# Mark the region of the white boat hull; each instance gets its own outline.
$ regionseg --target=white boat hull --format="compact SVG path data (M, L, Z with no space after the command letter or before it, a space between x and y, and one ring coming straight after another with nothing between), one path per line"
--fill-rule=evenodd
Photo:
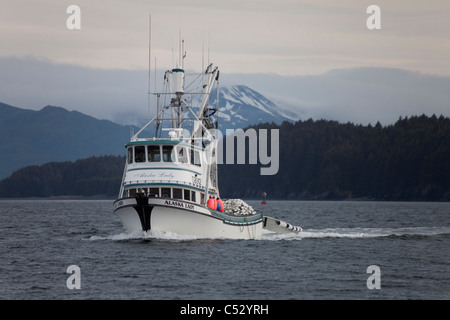
M153 230L161 232L170 232L207 238L244 239L261 239L261 232L263 223L261 215L254 215L246 217L235 217L211 210L205 207L180 200L176 200L168 198L145 198L144 202L141 202L135 198L126 198L117 200L114 204L114 212L122 222L128 232Z

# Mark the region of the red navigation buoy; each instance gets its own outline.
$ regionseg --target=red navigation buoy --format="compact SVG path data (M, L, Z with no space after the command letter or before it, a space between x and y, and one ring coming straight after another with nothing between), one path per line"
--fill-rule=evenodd
M262 200L261 204L266 205L267 204L266 199L267 195L264 191L262 195Z

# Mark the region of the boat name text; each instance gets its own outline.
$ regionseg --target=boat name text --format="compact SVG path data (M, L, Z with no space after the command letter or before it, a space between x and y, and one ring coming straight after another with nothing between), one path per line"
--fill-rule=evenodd
M194 210L194 205L182 202L175 201L171 200L166 200L165 203L165 205L173 206L183 208Z
M161 172L157 174L156 174L152 172L148 173L145 172L141 173L136 173L134 176L134 178L159 178L172 179L174 178L174 174L169 172L170 173L165 172Z

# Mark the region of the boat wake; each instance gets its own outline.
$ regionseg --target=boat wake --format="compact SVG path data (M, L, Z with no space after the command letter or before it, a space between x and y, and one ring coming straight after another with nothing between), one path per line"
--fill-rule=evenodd
M303 231L297 234L292 233L288 234L278 234L271 232L267 232L263 233L262 240L299 240L309 238L361 238L400 237L406 239L410 239L424 237L444 235L450 235L450 227L410 227L408 228L335 228L313 229L303 229Z
M411 227L407 228L335 228L313 229L304 229L299 234L293 233L281 234L262 229L262 241L296 240L322 238L381 238L386 237L408 239L415 239L434 236L450 236L450 227ZM150 241L154 240L179 241L204 240L209 238L174 233L170 232L161 232L150 230L146 232L142 231L130 233L122 233L104 236L91 236L86 240L96 241L100 240L119 241L139 240Z
M120 241L137 240L164 240L185 241L203 239L207 239L198 236L194 236L174 233L170 232L160 232L152 230L147 231L138 231L130 233L125 232L118 234L103 236L92 236L87 239L92 241L103 240Z

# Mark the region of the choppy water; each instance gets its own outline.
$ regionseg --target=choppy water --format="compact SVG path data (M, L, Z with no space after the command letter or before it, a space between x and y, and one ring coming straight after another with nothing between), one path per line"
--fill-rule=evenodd
M304 231L300 234L280 235L264 231L262 240L220 240L204 239L174 234L137 233L126 234L118 218L112 214L112 201L52 200L1 200L0 208L0 299L204 299L237 300L272 299L276 300L299 299L450 299L450 203L361 202L271 201L263 207L258 201L246 201L263 213L301 226ZM65 272L71 264L80 267L80 289L68 290L66 281L71 275ZM367 279L373 275L366 270L371 264L380 268L380 289L367 289Z

